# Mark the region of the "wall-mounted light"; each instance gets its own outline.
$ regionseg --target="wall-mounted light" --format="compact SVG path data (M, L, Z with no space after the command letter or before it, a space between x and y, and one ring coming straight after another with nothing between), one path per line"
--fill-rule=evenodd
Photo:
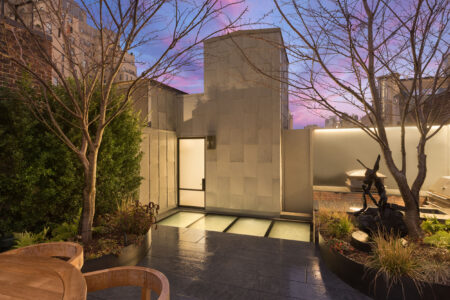
M207 149L216 149L216 136L207 136L206 140L207 142Z

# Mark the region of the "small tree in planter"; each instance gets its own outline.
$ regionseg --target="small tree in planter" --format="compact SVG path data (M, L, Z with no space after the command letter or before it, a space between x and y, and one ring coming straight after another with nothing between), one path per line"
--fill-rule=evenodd
M405 221L410 237L417 239L423 236L419 220L419 193L427 175L427 157L425 151L427 142L439 132L450 120L449 79L448 63L449 59L449 4L447 0L424 1L385 1L381 0L339 1L320 0L307 2L274 0L277 10L288 27L293 41L291 44L280 44L293 59L296 72L279 74L273 74L260 69L248 57L242 48L241 53L258 72L282 83L301 104L312 110L330 112L359 128L378 143L388 168L397 183L406 208ZM417 174L413 182L408 182L406 174L406 128L408 124L416 126L419 136L417 147ZM389 124L388 119L394 114L401 128L400 140L401 146L400 161L395 161L391 143L388 139L386 128ZM365 114L368 122L363 122L345 112L349 108ZM399 93L393 100L382 93L388 85ZM388 112L393 106L398 113Z

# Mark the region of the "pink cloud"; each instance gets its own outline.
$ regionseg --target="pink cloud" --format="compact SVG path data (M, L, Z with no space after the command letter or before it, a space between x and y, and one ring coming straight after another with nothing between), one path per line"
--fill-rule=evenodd
M167 79L164 83L187 93L203 93L203 74L199 74L195 72L185 72L175 75L174 75Z
M244 11L246 7L245 2L240 3L239 1L235 0L221 0L223 1L219 1L216 5L216 9L227 6L227 7L222 10L220 14L216 20L219 26L223 27L228 25L230 23L230 19L232 21L236 18ZM237 30L233 28L227 31L229 31L229 32Z
M322 127L324 126L324 118L319 115L320 111L315 111L302 106L292 105L291 103L290 107L290 111L293 116L293 125L294 129L297 129L305 127L307 125L312 125L314 124L319 126Z

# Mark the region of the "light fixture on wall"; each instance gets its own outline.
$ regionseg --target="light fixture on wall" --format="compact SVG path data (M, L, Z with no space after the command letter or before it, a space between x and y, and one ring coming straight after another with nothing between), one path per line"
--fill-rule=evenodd
M207 142L207 149L216 149L216 136L207 136L206 140Z

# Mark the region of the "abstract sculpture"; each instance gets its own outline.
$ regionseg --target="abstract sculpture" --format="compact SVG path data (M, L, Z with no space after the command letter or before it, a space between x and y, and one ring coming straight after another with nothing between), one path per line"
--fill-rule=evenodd
M363 208L355 213L354 214L357 219L359 228L364 231L370 234L379 230L390 233L390 232L404 237L407 233L407 228L403 220L403 215L404 207L394 204L388 203L387 200L388 200L385 188L381 180L377 176L377 172L379 168L380 158L379 154L373 168L372 170L366 166L358 159L357 161L366 169L365 176L362 187L363 191L362 199L363 201ZM378 201L374 198L370 190L373 184L375 185L379 197ZM366 195L368 196L377 208L368 208Z

